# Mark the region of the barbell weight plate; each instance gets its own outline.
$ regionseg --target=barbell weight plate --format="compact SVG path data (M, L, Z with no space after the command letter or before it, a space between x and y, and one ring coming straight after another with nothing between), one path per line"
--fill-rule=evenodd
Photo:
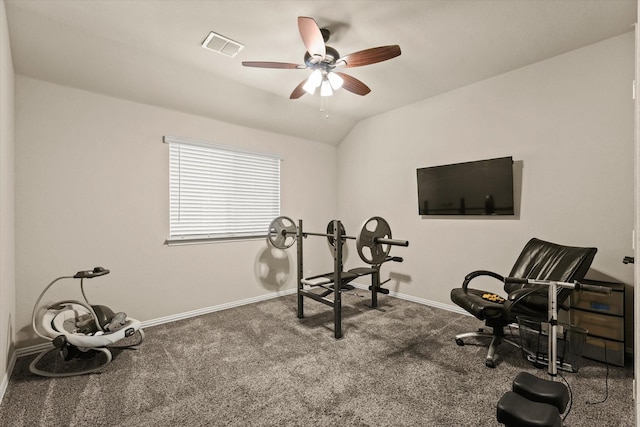
M270 223L268 233L268 240L273 246L279 249L286 249L290 247L295 243L297 236L297 227L294 221L288 217L284 216L281 216L276 218Z
M365 221L356 239L357 250L360 257L364 262L373 265L377 265L382 263L387 257L390 251L390 246L376 242L376 239L382 238L391 239L392 237L390 226L386 220L382 217L374 216Z
M334 231L334 222L333 220L329 222L327 226L326 233L330 235L331 236L327 236L328 241L330 245L334 248L335 248L335 238L333 237ZM346 235L346 231L342 223L340 223L340 235L344 236ZM344 245L345 241L346 240L342 240L342 245Z

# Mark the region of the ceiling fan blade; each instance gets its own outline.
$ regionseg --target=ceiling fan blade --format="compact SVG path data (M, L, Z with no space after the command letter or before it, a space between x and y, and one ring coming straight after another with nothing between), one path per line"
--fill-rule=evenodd
M307 80L305 79L294 89L290 96L290 99L297 99L299 98L307 92L303 89L303 87Z
M343 80L342 88L355 94L363 96L369 93L371 90L368 86L359 80L351 76L341 72L334 72L334 73L340 76Z
M298 26L301 37L309 54L313 57L319 57L320 60L324 59L326 54L324 39L319 27L314 19L309 17L298 17Z
M344 63L344 68L363 66L388 60L400 55L401 51L399 45L390 45L388 46L383 46L364 50L349 54L339 59L336 63Z
M303 69L308 68L304 65L289 63L274 62L258 61L243 61L241 65L248 67L268 68L285 69Z

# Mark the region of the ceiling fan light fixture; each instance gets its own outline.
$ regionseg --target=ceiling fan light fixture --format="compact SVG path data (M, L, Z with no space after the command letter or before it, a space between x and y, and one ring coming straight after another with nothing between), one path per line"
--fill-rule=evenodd
M341 77L337 74L333 72L329 72L331 73L328 73L327 78L333 90L337 90L337 89L341 88L344 82L343 78Z
M307 80L303 87L306 92L310 94L314 94L316 89L321 85L323 76L321 70L317 69L312 72L312 73Z
M329 40L330 31L326 29L321 29L312 17L298 16L298 31L306 48L304 56L304 65L292 63L257 61L243 61L242 66L277 69L308 69L312 71L311 75L296 86L289 96L290 99L298 99L306 93L313 95L316 89L320 86L321 105L326 105L328 101L327 97L331 96L336 89L343 88L349 92L362 96L366 95L372 91L366 84L348 74L332 71L339 66L346 68L359 67L386 61L402 54L399 45L390 45L371 48L351 53L342 57L339 52L325 43ZM322 111L326 109L321 106Z
M332 96L333 92L331 85L328 79L326 79L322 81L320 93L321 97Z

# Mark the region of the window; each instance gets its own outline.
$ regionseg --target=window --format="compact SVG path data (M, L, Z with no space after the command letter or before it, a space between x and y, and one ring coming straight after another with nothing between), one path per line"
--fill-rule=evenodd
M172 243L254 238L267 235L268 226L272 220L280 215L280 157L273 155L254 153L208 143L165 136L163 141L169 145L170 157L170 234L167 244Z

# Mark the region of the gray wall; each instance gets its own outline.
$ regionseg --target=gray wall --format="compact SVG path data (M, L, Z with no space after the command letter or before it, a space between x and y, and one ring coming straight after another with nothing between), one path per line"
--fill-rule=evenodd
M588 277L621 281L627 284L627 348L631 347L633 311L632 301L633 267L621 263L623 256L633 254L631 246L634 223L634 151L632 83L634 70L634 36L630 33L528 66L361 122L339 146L338 159L339 214L349 229L357 229L363 220L373 215L383 216L390 222L394 237L410 240L410 247L391 251L405 257L405 263L388 265L384 270L394 272L390 287L399 292L438 305L451 307L450 290L461 285L464 275L476 269L487 269L507 274L527 239L536 237L568 245L596 246L600 249ZM416 168L513 155L516 173L517 216L508 218L443 218L418 216ZM489 290L500 291L499 284L477 282ZM349 265L358 265L359 259L351 257Z
M294 287L296 270L295 247L285 252L269 249L265 239L248 241L169 247L164 244L169 228L168 146L162 143L162 135L169 135L213 142L282 156L282 215L307 219L309 227L323 227L336 214L336 147L238 126L205 118L52 84L18 75L16 79L16 177L17 301L16 322L18 346L33 344L30 317L34 302L45 285L55 278L98 265L111 269L111 275L86 282L85 288L91 303L106 305L140 320L146 321L263 296ZM329 270L332 265L325 243L306 245L308 260L307 271ZM78 298L77 283L68 283L51 292L49 299Z
M0 401L4 393L8 380L7 375L11 363L10 359L15 342L15 249L14 216L15 205L14 198L14 73L8 34L5 6L4 2L0 2Z
M173 247L162 245L168 229L167 151L160 138L166 134L216 142L283 155L283 215L304 219L308 230L323 230L328 220L338 215L345 223L349 234L355 234L365 218L379 214L390 221L395 237L411 240L411 247L394 250L407 261L385 268L383 275L393 272L392 289L426 302L454 309L449 299L450 289L460 284L465 273L478 268L507 272L524 243L532 236L573 245L594 245L600 249L589 276L622 281L632 290L633 271L619 261L631 252L630 244L633 225L633 104L629 93L633 72L633 36L627 34L361 122L337 148L60 86L21 76L16 77L16 324L18 346L35 343L28 323L32 305L41 290L54 277L102 264L113 272L87 289L92 302L109 305L144 321L265 295L295 286L295 252L270 251L264 241ZM517 161L518 214L515 218L497 219L421 218L417 212L415 169L419 167L509 155ZM330 270L332 265L324 242L308 238L306 275ZM347 266L362 265L350 243ZM69 286L58 296L67 298L74 288Z

